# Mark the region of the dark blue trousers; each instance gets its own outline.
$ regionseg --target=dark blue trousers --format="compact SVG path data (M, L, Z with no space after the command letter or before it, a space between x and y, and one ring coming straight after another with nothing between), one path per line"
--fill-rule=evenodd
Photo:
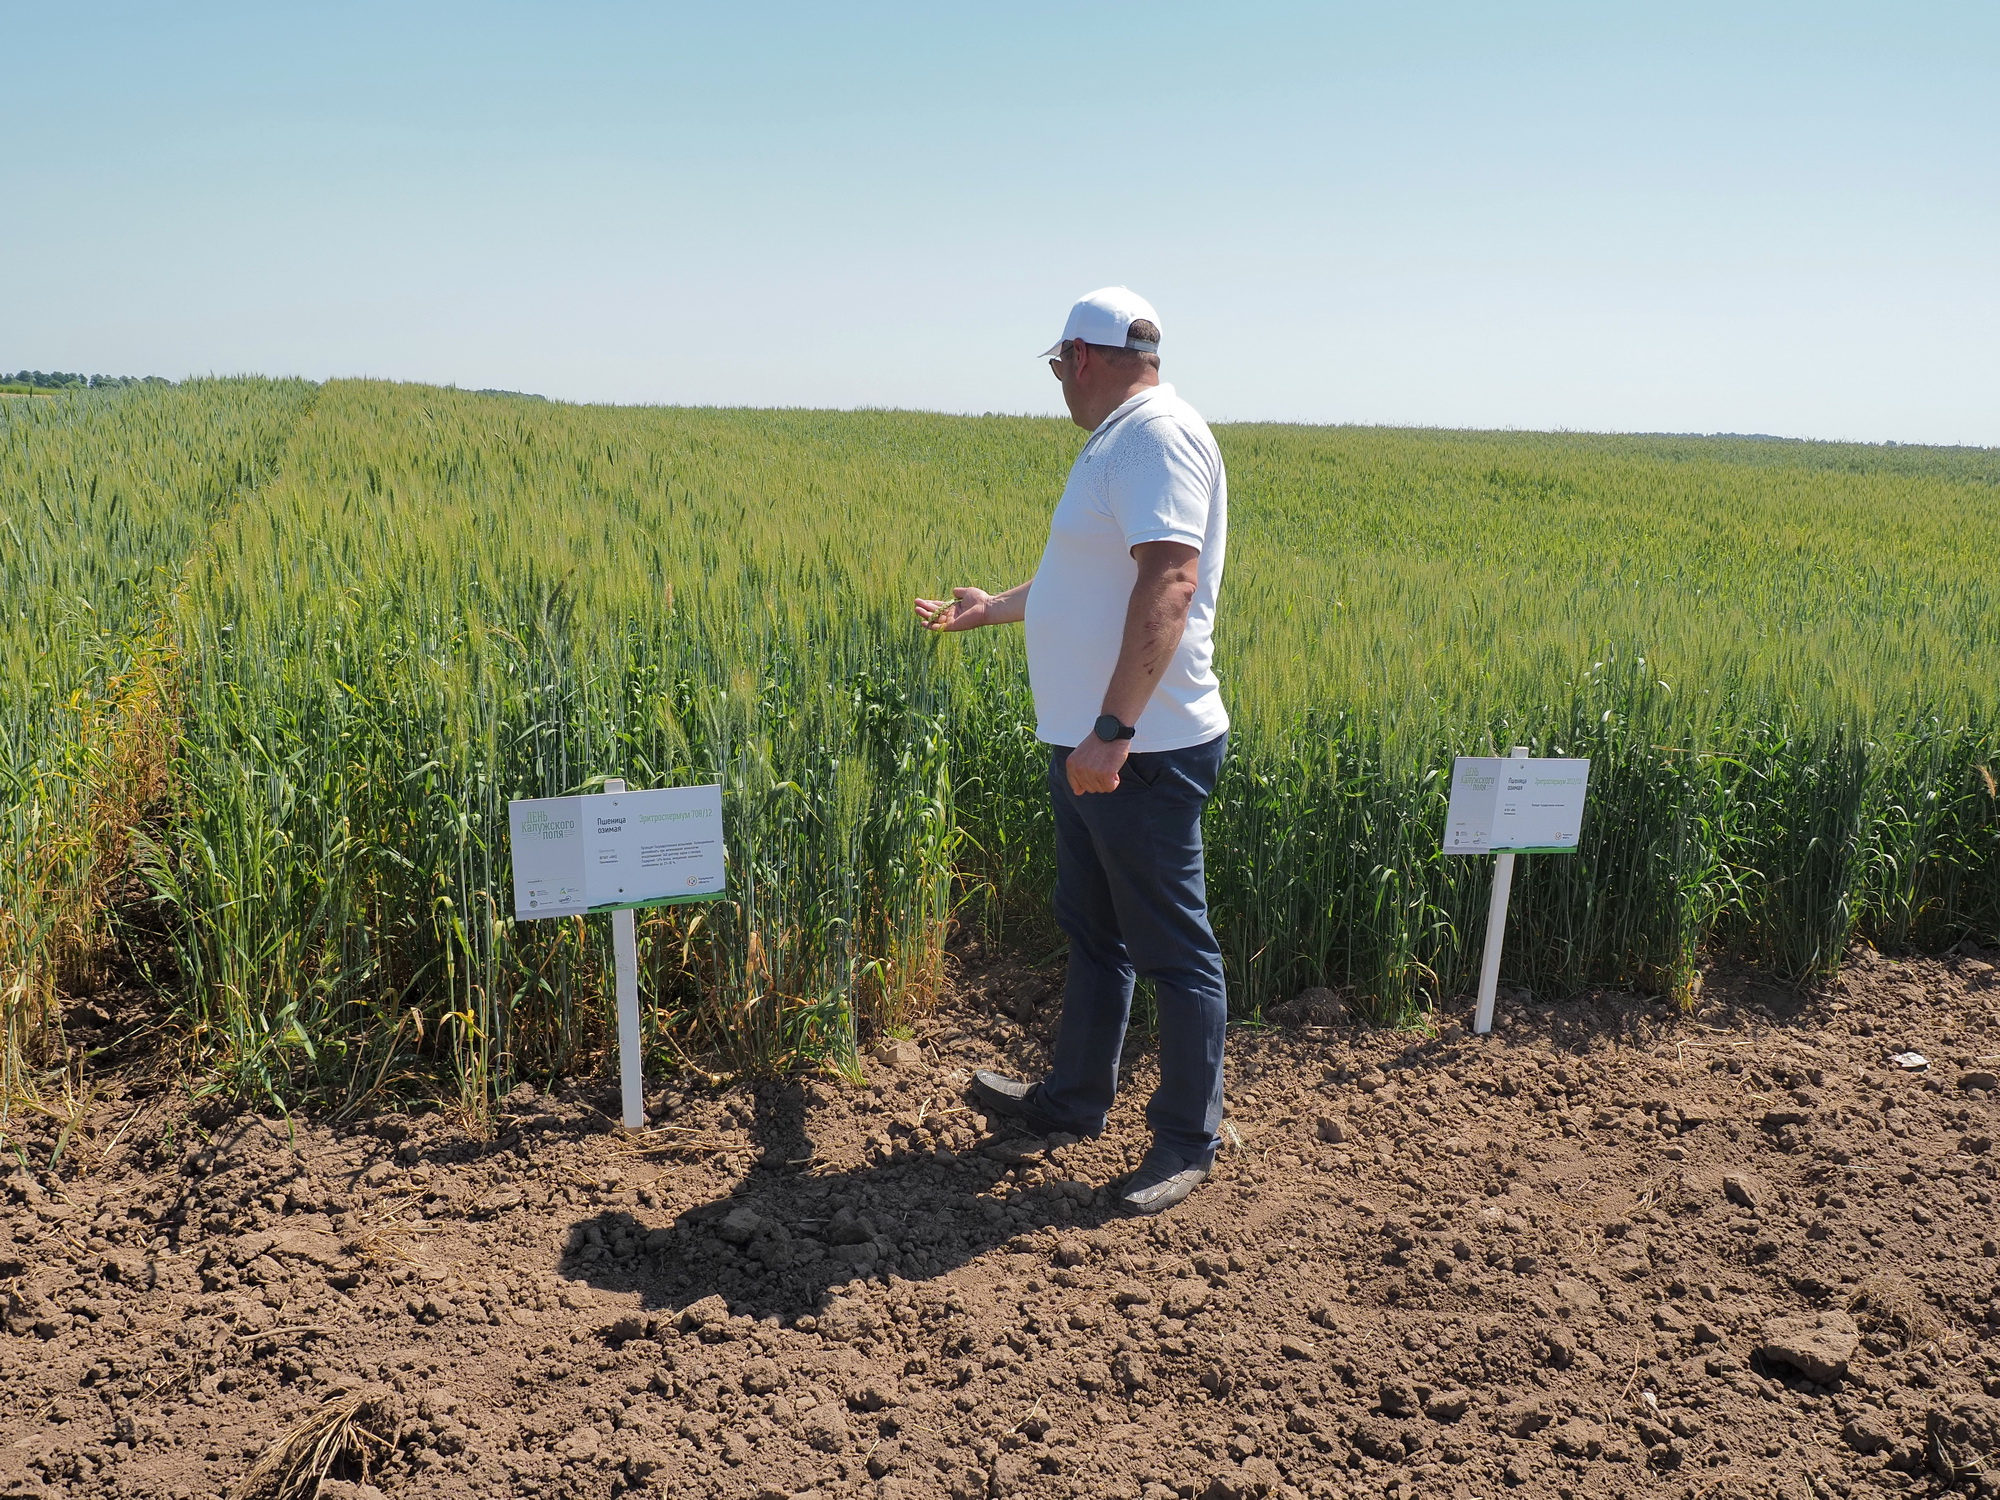
M1161 1078L1146 1112L1156 1142L1190 1165L1210 1163L1220 1143L1226 1003L1221 952L1208 921L1200 819L1221 767L1228 735L1177 751L1134 753L1127 758L1115 793L1077 795L1066 780L1067 748L1052 747L1050 779L1059 863L1053 914L1071 942L1062 1014L1051 1070L1030 1099L1036 1112L1080 1135L1101 1133L1116 1092L1121 1051L1137 975L1149 979L1157 996Z

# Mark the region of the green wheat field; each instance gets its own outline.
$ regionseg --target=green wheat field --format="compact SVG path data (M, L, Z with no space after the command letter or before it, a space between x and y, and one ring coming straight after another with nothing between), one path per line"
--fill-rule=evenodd
M936 996L953 925L978 924L1049 953L1047 812L1018 631L932 638L911 619L911 596L1027 578L1081 433L1055 420L910 414L583 407L401 384L237 379L0 403L0 817L0 1099L36 1097L66 1066L60 998L98 983L114 952L138 955L169 1001L172 1034L218 1089L274 1101L422 1094L477 1112L517 1081L593 1066L604 1048L608 923L511 920L507 801L589 789L607 775L645 786L720 780L728 825L730 900L641 914L642 990L655 1069L848 1068L870 1034L909 1025ZM1438 853L1452 756L1521 745L1594 762L1580 852L1521 860L1504 978L1550 996L1606 984L1690 999L1704 954L1741 954L1801 983L1825 979L1853 939L1927 948L2000 932L1996 736L2000 736L2000 452L1736 440L1244 425L1217 429L1231 475L1231 544L1217 655L1236 730L1207 826L1212 906L1243 1017L1314 984L1340 986L1378 1021L1415 1023L1468 990L1482 939L1489 864Z

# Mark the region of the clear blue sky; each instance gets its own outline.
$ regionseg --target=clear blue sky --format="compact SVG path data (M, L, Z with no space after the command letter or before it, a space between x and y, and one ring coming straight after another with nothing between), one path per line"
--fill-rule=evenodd
M1160 308L1168 377L1213 417L1631 430L1757 431L1804 436L2000 444L2000 4L1966 3L1492 4L758 4L197 4L10 6L0 47L0 368L383 375L597 400L1054 411L1057 391L1035 354L1079 292L1123 281Z

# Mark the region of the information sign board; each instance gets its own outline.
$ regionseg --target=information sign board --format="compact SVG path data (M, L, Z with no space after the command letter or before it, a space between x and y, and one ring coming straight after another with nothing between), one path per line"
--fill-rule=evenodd
M720 787L711 785L515 801L510 804L516 918L527 920L712 899L724 894L725 878Z
M1443 851L1448 854L1480 854L1506 852L1574 852L1578 841L1588 781L1589 760L1522 757L1457 757L1454 766Z

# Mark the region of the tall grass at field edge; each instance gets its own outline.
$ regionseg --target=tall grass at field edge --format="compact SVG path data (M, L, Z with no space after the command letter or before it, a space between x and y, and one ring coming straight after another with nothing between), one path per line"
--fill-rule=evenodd
M60 1086L73 1061L63 1043L58 993L89 993L102 979L109 894L126 867L129 835L162 794L176 726L177 646L162 622L183 561L214 515L266 476L280 437L314 393L305 383L247 380L60 395L0 411L0 595L10 602L0 626L0 1059L0 1113Z

